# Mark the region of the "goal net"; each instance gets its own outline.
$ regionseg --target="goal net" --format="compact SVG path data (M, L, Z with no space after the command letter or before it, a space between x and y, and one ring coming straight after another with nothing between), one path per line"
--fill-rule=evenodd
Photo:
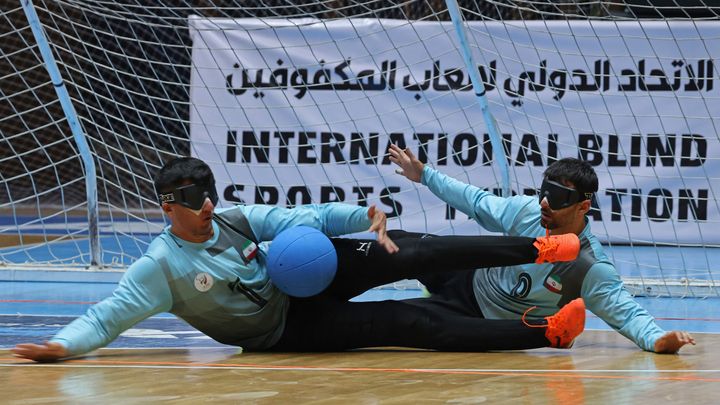
M217 177L221 205L264 203L284 206L335 201L380 207L388 214L390 227L439 234L488 234L482 228L421 187L397 175L385 152L391 142L406 147L430 165L455 178L501 195L536 193L547 165L562 157L578 157L592 163L601 181L588 219L631 291L641 295L717 296L715 260L720 258L720 167L718 62L720 31L717 1L701 0L677 3L663 0L595 1L536 0L438 1L341 0L325 1L49 1L2 3L0 81L0 265L6 275L24 269L121 270L138 257L164 225L151 180L157 169L173 156L197 156L210 164Z

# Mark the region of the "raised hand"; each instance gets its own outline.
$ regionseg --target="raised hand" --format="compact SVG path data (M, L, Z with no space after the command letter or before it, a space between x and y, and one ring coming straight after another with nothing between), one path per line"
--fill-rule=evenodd
M414 182L420 182L421 180L424 164L418 159L414 155L408 148L404 150L400 148L395 144L391 144L389 150L390 160L401 168L395 171Z
M695 345L696 343L693 337L688 332L682 331L672 331L668 332L657 340L654 346L654 351L657 353L672 354L677 353L680 348L687 344Z
M48 362L55 361L64 357L67 357L68 353L64 346L58 343L50 342L45 342L41 345L29 343L18 344L11 350L12 354L16 357L32 360L39 362Z
M387 236L387 231L386 227L387 217L383 211L378 209L373 205L369 207L368 216L372 222L372 223L368 231L377 233L377 242L386 249L387 252L392 254L397 252L399 249L397 245Z

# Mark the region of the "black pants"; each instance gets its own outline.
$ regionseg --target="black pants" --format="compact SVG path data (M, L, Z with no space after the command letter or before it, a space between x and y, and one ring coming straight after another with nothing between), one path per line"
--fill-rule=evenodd
M389 235L401 249L395 254L389 254L373 240L333 239L338 255L338 271L331 285L320 295L308 298L291 298L284 334L271 351L337 351L366 347L397 346L448 351L475 351L525 349L548 346L544 328L530 328L518 320L494 320L484 319L475 299L472 287L473 269L535 262L537 251L532 244L535 239L523 237L480 237L458 236L431 237L400 231L392 231ZM428 298L366 302L352 302L347 300L371 288L407 278L421 280L433 295Z

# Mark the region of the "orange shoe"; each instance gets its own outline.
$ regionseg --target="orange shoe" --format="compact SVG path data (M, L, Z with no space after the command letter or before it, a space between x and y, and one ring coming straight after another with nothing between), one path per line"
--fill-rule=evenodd
M564 306L554 315L545 318L548 323L545 335L547 339L551 342L551 347L560 348L569 348L573 345L575 338L583 332L585 324L586 311L583 299L577 298Z
M586 313L584 302L582 298L577 298L564 306L554 315L545 318L547 325L539 325L529 324L525 319L528 312L536 307L529 308L522 317L522 321L529 327L546 327L545 336L550 343L550 347L559 348L569 348L573 345L575 338L581 334L584 330Z
M557 235L550 235L542 237L538 237L533 244L538 251L538 256L535 262L539 264L556 262L569 261L575 260L579 254L580 246L580 242L578 236L572 233Z

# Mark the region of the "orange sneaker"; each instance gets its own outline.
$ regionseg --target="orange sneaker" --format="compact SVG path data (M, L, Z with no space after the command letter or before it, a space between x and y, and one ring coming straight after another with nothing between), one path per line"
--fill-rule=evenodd
M571 261L576 259L580 250L580 242L578 236L572 233L557 235L550 235L542 237L538 237L533 244L538 249L538 255L535 263L539 264L566 261Z
M583 332L585 324L586 311L583 299L577 298L564 306L554 315L545 318L548 323L545 335L547 339L551 342L551 347L560 348L569 348L573 345L575 338Z
M584 302L582 298L577 298L564 306L554 315L545 318L547 325L537 325L529 324L525 319L528 312L536 307L529 308L523 315L522 320L527 327L546 327L545 336L550 343L550 347L559 348L569 348L573 345L575 338L583 332L585 323L586 312Z

